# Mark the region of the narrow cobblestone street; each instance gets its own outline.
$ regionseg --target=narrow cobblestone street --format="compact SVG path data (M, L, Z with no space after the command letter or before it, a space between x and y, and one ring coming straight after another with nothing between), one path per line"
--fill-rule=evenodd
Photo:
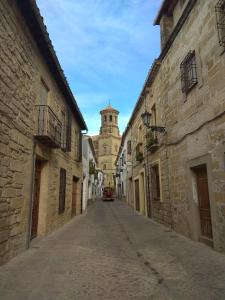
M40 241L34 243L31 248L11 261L0 269L0 299L9 300L13 299L18 300L55 300L118 299L135 299L139 300L150 299L199 299L220 300L225 299L225 256L216 252L204 245L186 239L146 218L137 215L122 202L107 203L99 201L89 208L87 214L76 218L59 230Z

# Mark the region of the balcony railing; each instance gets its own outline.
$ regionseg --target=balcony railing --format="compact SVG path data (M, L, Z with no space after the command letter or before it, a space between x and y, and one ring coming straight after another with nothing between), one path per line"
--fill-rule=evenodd
M38 126L37 130L36 137L39 140L44 144L51 148L60 148L61 144L62 124L53 111L48 105L39 105L38 107L37 105L38 111Z

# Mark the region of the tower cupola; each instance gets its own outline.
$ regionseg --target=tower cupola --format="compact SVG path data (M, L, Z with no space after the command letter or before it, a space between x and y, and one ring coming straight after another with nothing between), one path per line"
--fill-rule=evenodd
M101 117L101 123L100 134L112 134L117 136L119 135L118 120L119 111L118 111L115 109L110 105L103 109L104 110L100 111Z

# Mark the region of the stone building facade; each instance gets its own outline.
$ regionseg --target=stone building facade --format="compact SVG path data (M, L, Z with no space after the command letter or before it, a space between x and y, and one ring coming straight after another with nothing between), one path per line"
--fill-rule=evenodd
M119 112L110 105L104 109L100 112L101 116L101 123L100 134L92 137L93 142L98 162L98 166L104 173L104 186L109 187L113 187L115 190L115 176L116 170L115 163L120 146L121 138L119 131L118 124L118 118Z
M93 144L91 137L87 135L83 135L82 149L82 153L83 175L83 211L86 211L88 204L91 203L97 199L101 197L101 193L103 188L102 171L97 168L97 160Z
M154 219L197 241L201 241L211 245L217 250L225 252L225 124L225 87L224 83L225 61L225 28L223 21L225 17L225 1L203 0L170 1L164 0L155 22L161 29L161 54L154 63L149 73L126 130L125 135L133 131L131 138L133 156L137 154L137 150L143 154L138 157L139 164L132 158L133 175L137 177L137 172L145 172L145 198L148 215ZM151 115L149 129L144 126L143 139L139 139L139 131L141 124L141 117L147 110ZM156 126L165 127L166 132L155 130ZM141 196L136 193L136 198ZM135 191L135 182L133 186Z
M30 240L37 236L43 236L67 222L72 216L81 212L81 192L82 174L81 151L81 131L87 129L86 125L73 96L58 61L41 16L35 2L31 0L22 0L18 1L0 0L0 7L0 148L0 263L3 263L29 246Z
M132 166L131 147L131 142L130 144L131 138L129 132L126 132L126 134L123 134L120 147L117 158L115 163L116 167L116 185L117 197L122 200L126 201L128 205L133 206L133 189L132 176L133 170Z

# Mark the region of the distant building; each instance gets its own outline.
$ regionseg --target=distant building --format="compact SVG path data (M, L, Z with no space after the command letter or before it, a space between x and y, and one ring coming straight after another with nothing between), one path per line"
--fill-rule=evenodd
M92 137L93 142L98 162L98 167L105 173L104 184L105 186L109 186L115 188L115 182L116 168L115 163L119 149L121 141L121 137L119 132L118 123L118 118L119 112L110 105L104 109L100 112L101 116L101 123L100 134Z
M82 152L83 174L83 196L82 207L83 213L87 208L88 202L92 201L100 197L101 197L104 179L103 172L97 169L97 160L92 140L89 136L85 135L83 136L82 147Z

